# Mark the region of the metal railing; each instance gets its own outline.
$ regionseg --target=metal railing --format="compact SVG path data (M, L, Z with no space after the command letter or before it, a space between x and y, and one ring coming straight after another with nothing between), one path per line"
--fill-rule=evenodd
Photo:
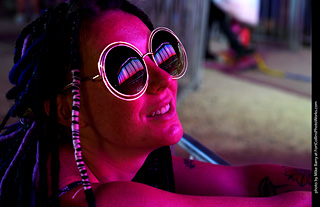
M190 158L194 158L197 160L214 164L220 165L224 165L229 166L230 164L222 158L210 150L194 138L188 134L184 133L182 138L181 139L177 144L178 145L183 149L188 152Z

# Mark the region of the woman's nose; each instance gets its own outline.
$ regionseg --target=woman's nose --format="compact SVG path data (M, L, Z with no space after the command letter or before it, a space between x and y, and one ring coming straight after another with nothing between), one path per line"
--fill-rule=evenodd
M149 82L148 87L146 92L151 94L152 93L158 93L163 91L171 85L173 80L171 76L171 75L164 70L159 67L152 61L148 58L145 59L148 68L149 78Z

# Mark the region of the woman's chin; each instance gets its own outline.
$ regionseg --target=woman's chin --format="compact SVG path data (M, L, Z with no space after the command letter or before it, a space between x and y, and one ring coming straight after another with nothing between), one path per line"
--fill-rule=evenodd
M164 139L167 143L165 144L166 146L173 145L179 142L181 139L183 135L183 129L181 123L177 123L179 124L175 124L171 126L166 134L166 138L165 136Z

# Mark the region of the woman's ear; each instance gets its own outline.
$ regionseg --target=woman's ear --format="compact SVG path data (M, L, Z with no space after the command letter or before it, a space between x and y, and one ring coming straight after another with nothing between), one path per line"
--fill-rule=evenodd
M68 103L71 102L67 99L69 98L70 99L67 95L63 95L59 94L57 96L57 117L58 123L62 124L63 126L70 127L71 123L71 117L72 109L71 111L72 103Z
M69 96L61 94L58 94L57 97L57 117L58 123L59 123L64 126L69 127L71 126L72 118L71 120L72 110L72 98ZM49 115L50 109L50 101L48 100L46 100L44 104L45 111L47 115ZM84 119L83 121L80 117L80 128L87 126L87 123Z

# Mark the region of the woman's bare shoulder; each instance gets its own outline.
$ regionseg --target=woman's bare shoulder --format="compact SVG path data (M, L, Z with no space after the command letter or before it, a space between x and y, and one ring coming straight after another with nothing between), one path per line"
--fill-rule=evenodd
M101 206L105 207L112 206L151 206L165 206L164 202L168 203L168 199L171 200L173 199L169 197L177 197L178 194L175 194L161 190L142 184L129 181L118 181L102 184L92 184L92 187L94 194L97 206ZM65 206L87 206L87 204L83 187L81 185L71 190L60 197L60 206L64 207Z

